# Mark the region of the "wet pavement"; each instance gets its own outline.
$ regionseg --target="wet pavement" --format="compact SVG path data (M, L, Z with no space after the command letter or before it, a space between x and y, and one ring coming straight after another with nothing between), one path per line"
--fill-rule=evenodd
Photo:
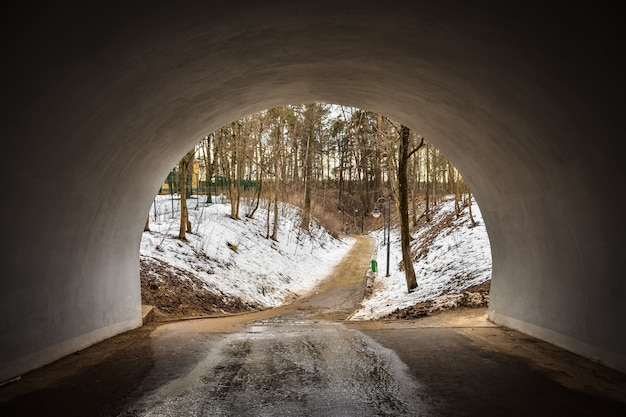
M486 309L455 310L415 320L360 322L346 320L358 306L364 290L364 278L372 243L363 237L324 284L290 305L250 314L154 324L115 337L28 374L19 381L0 388L0 416L252 416L426 416L430 417L475 416L626 416L626 375L541 341L487 321Z
M158 387L127 407L120 416L396 416L426 415L420 412L420 402L414 400L420 396L420 385L409 375L407 367L396 354L360 332L346 328L338 323L314 321L305 322L282 316L280 320L266 320L248 325L245 331L219 335L203 345L206 355L191 368L165 383L161 383L158 376L148 377L147 384Z
M319 320L315 309L295 309L242 324L238 332L215 332L202 320L163 326L152 335L159 340L154 352L155 363L152 372L135 390L134 399L117 415L121 417L138 416L433 416L624 416L626 412L626 376L620 373L530 337L489 323L484 309L449 312L425 321L391 322L347 322L340 320Z

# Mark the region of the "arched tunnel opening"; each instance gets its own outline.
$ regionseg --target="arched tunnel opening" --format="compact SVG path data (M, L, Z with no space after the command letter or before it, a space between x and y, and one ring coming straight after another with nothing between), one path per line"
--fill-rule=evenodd
M10 243L2 253L4 269L0 287L0 381L10 378L142 324L137 253L145 217L158 184L178 158L203 135L249 113L291 102L323 102L344 103L386 115L420 132L450 158L464 175L480 204L492 244L493 270L489 317L496 323L516 329L622 371L626 370L626 336L622 330L625 313L621 258L624 230L618 205L605 202L623 183L614 141L622 136L623 52L614 20L603 10L580 3L539 8L525 4L475 6L456 1L438 4L364 1L359 8L322 2L230 2L218 8L205 2L152 3L77 5L72 2L14 10L15 18L6 28L12 41L5 54L3 118L7 148L1 170L7 184L38 184L31 203L25 206L18 198L7 198L2 207L2 230ZM46 208L47 218L39 216L41 206Z
M480 210L462 176L445 156L416 132L407 131L404 178L400 180L399 164L402 126L383 115L334 104L314 103L278 107L254 113L211 132L185 154L165 177L151 205L142 237L140 256L141 297L145 313L159 320L217 316L271 308L290 303L310 292L331 271L354 242L351 237L366 236L375 239L375 248L363 249L361 263L352 265L361 278L352 283L354 295L347 312L338 316L362 319L382 318L391 314L404 318L424 316L445 307L486 306L491 278L491 255L488 237ZM412 269L407 271L403 260L400 223L407 222L407 248ZM407 218L400 218L400 198L406 199ZM400 182L406 181L404 196L400 196ZM348 300L337 299L336 304L346 304ZM367 296L366 305L359 306Z

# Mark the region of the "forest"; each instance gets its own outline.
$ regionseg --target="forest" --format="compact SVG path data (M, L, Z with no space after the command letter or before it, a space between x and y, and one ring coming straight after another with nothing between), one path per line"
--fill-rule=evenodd
M252 217L261 203L268 205L266 239L276 239L280 201L287 202L302 208L302 230L307 231L313 216L333 234L364 233L373 227L373 210L378 209L400 229L408 291L416 286L410 249L411 232L421 220L429 223L432 209L443 196L454 195L457 211L468 204L471 209L471 192L458 171L439 150L418 132L383 115L352 107L322 103L312 103L277 107L258 112L232 122L205 136L184 156L168 175L160 192L180 195L181 216L179 238L185 239L185 234L194 232L188 217L186 200L194 193L207 199L207 204L217 195L231 203L230 217L237 220L242 216ZM245 213L240 212L242 206L247 208Z

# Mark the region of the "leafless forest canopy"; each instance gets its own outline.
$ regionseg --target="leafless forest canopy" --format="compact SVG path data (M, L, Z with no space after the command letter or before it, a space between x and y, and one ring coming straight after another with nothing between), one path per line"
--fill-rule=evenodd
M456 194L459 207L471 197L470 191L456 168L419 133L382 115L356 108L319 103L271 108L242 118L206 135L173 169L165 180L160 192L205 195L220 195L232 202L231 217L254 216L255 208L262 204L273 206L279 201L289 202L303 208L303 229L308 229L307 219L314 217L336 234L367 231L371 226L371 212L384 201L381 197L392 199L391 216L395 221L403 222L397 211L404 197L408 204L408 220L413 228L421 218L428 222L430 210L443 195ZM268 217L268 238L272 234ZM245 206L245 213L239 211Z

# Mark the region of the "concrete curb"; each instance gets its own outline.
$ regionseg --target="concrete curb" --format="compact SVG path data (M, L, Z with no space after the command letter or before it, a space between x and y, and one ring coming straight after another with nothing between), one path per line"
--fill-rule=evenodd
M154 310L154 306L148 305L142 305L142 324L144 325L153 321L154 321L154 317L155 315Z

